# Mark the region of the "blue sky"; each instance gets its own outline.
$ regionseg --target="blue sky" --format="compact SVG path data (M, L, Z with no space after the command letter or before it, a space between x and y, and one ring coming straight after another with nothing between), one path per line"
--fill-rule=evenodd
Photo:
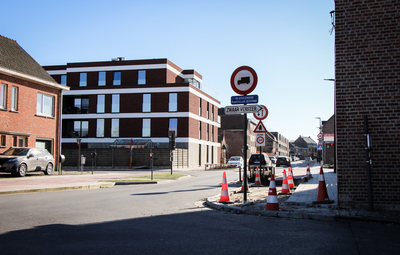
M330 11L334 10L334 0L284 0L280 1L268 0L213 0L193 1L171 0L167 1L155 0L138 1L113 0L115 1L92 0L80 1L14 0L1 3L0 34L15 40L41 65L57 65L71 62L106 61L116 57L124 57L129 60L140 59L167 58L184 69L194 69L203 76L203 84L217 92L222 106L230 105L230 97L238 95L231 89L230 76L236 68L245 65L252 67L258 75L258 85L252 93L259 95L259 104L265 105L269 111L269 115L263 122L269 131L277 131L290 140L295 140L299 135L310 136L316 141L318 132L319 121L315 116L327 121L334 113L334 84L323 79L334 78L334 34L330 35L331 23Z

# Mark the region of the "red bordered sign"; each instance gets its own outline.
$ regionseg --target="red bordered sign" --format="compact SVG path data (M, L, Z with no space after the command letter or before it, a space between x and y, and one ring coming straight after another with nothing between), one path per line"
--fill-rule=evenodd
M258 80L256 72L250 67L246 66L241 66L234 71L231 77L231 86L234 91L238 94L242 95L246 95L252 92L255 88L257 84Z
M256 113L253 113L254 118L258 119L256 120L261 120L265 119L268 115L268 110L266 106L262 105L259 105L264 109L262 109Z

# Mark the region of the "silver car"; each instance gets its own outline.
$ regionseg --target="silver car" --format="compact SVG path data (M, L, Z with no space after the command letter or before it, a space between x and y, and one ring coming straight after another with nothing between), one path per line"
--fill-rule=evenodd
M45 174L48 175L52 174L54 166L54 159L52 155L45 149L36 148L20 147L10 148L2 154L0 156L0 172L10 172L17 176L25 176L27 172L34 171L44 171Z

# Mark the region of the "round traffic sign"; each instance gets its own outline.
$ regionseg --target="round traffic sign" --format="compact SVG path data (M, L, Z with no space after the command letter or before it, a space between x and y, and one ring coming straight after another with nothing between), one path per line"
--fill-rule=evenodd
M264 109L262 109L259 111L255 113L253 113L254 118L258 119L256 120L261 120L265 119L268 115L268 110L266 106L263 105L259 105Z
M257 139L257 143L259 144L263 144L264 142L264 137L262 136L258 136Z
M316 136L320 139L323 137L322 133L320 133Z
M241 66L234 71L231 77L231 86L234 91L238 94L242 95L246 95L252 92L255 88L257 84L258 80L256 72L250 67L246 66Z

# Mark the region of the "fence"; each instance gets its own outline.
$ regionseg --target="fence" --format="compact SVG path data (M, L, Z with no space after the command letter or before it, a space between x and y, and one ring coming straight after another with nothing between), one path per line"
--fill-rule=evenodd
M93 165L96 167L109 167L113 168L117 167L126 168L130 166L130 148L98 148L96 149L81 149L81 153L86 159L85 166L88 167ZM132 167L150 167L150 148L136 148L132 150ZM153 158L153 167L170 167L170 153L169 149L163 148L152 148ZM62 154L67 158L63 164L64 167L78 167L78 157L79 149L62 149ZM188 167L188 153L187 149L176 149L174 152L174 157L173 166L178 168L181 167ZM91 152L96 152L97 156L94 160L91 156Z

